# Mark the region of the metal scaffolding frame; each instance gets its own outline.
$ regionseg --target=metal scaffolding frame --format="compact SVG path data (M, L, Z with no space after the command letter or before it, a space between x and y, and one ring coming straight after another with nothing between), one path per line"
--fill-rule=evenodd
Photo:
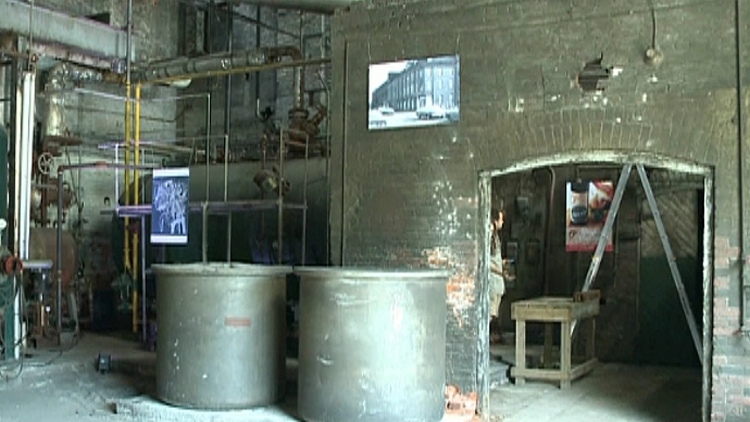
M206 152L211 150L211 138L207 137L204 151L206 172L206 200L199 202L190 202L188 208L190 212L200 212L202 220L202 235L201 254L203 263L208 263L208 217L212 214L231 216L235 212L278 210L278 262L283 262L283 248L284 210L302 210L302 250L301 261L303 266L306 262L307 190L309 151L309 138L305 144L305 163L303 189L303 199L301 203L287 202L284 197L283 187L284 173L284 153L290 129L281 129L279 133L278 176L280 180L277 187L278 198L272 199L229 201L228 193L229 135L223 135L224 145L224 162L223 201L210 201L210 160ZM140 252L140 275L142 292L146 291L146 260L145 219L152 214L152 205L143 203L128 204L126 198L126 205L120 205L116 200L114 210L103 210L101 214L113 214L124 219L140 218L141 236L139 240ZM130 170L155 170L142 164L135 165L114 165L116 198L119 197L119 169ZM146 295L142 293L140 301L141 317L141 334L144 340L146 335ZM227 262L231 262L232 219L228 217L227 228ZM133 304L134 322L134 331L137 331L138 296L134 293ZM113 148L118 161L121 143L99 145L102 148ZM143 145L138 141L134 152L156 146L152 144ZM140 119L140 107L136 106L136 122ZM136 123L136 138L139 140L140 125ZM140 184L140 178L137 174L133 180L136 186ZM187 149L181 152L200 153L194 149ZM139 86L136 91L141 91Z

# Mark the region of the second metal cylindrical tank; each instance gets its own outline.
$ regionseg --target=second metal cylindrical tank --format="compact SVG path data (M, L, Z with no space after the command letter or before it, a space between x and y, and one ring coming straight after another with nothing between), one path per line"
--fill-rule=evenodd
M300 277L300 333L298 410L303 420L315 422L439 421L443 417L445 405L446 289L448 273L441 271L378 271L349 268L300 268L294 270Z
M246 408L271 404L283 398L285 386L286 327L285 322L286 274L292 271L290 267L210 263L204 264L155 265L158 321L156 376L156 392L159 399L171 404L188 408L217 410Z

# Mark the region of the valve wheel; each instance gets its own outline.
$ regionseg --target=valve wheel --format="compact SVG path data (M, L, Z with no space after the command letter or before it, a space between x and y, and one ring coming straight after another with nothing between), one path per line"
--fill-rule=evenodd
M45 175L49 175L52 169L55 160L52 154L48 152L45 152L39 156L37 161L37 165L40 172Z

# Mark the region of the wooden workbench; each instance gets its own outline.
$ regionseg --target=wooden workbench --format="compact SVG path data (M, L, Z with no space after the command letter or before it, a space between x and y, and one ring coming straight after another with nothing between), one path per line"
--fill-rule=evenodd
M594 342L595 336L595 317L599 312L599 302L600 294L597 290L581 294L576 294L575 298L553 297L543 297L512 303L511 316L516 322L516 367L512 368L511 373L515 378L517 385L524 385L526 378L559 381L561 389L569 388L572 381L591 371L596 362ZM527 321L541 322L545 324L544 369L526 368L526 325ZM584 321L588 322L587 330L581 327L576 331L587 332L586 354L584 362L574 367L571 364L571 328L575 321ZM561 328L560 355L560 369L551 369L552 351L552 327L553 323L559 323Z

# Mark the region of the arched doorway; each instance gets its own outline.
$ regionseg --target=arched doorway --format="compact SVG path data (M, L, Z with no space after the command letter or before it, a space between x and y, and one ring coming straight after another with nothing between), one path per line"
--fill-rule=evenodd
M624 165L642 166L645 172L664 227L672 248L672 255L693 315L700 338L696 349L676 285L671 275L654 214L635 171L629 176L616 222L624 221L622 228L615 224L612 233L613 251L604 254L598 264L600 271L592 281L592 287L602 290L601 313L598 317L596 338L600 341L605 364L644 365L693 368L697 381L694 406L701 408L705 419L709 408L712 310L711 284L713 268L712 243L713 172L709 167L661 156L603 151L592 151L533 158L505 168L482 171L479 175L480 239L489 239L490 208L502 198L507 214L503 235L503 253L515 260L516 279L509 287L501 307L504 329L511 332L506 351L513 348L513 326L510 316L511 303L534 296L555 295L566 296L581 290L591 269L592 253L565 251L565 189L568 182L609 179L616 187ZM491 384L499 372L493 365L493 348L489 343L489 327L480 324L478 368L481 414L497 413L491 402ZM479 280L487 280L489 272L489 252L487 242L479 242ZM489 292L485 281L481 286L480 320L489 320ZM550 281L550 274L560 275L555 283ZM618 342L607 337L620 337ZM622 264L629 257L633 262Z

